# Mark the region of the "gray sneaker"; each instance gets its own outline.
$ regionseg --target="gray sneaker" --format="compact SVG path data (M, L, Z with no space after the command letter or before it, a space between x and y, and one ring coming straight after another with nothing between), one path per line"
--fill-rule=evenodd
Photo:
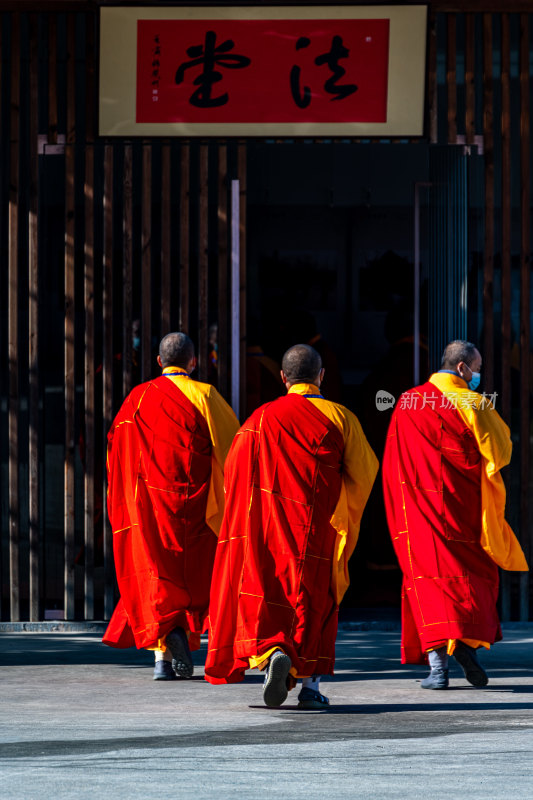
M487 674L481 665L477 657L476 650L462 642L458 640L453 655L461 667L465 675L466 680L472 685L479 688L486 686L488 683L488 678Z
M291 666L291 660L287 655L280 651L271 655L263 688L263 698L266 706L271 707L280 707L288 696L287 680Z
M435 669L430 672L429 676L422 680L420 686L424 689L444 689L448 688L449 681L448 678L448 669Z
M165 643L169 648L172 654L173 660L172 665L178 677L189 679L193 676L194 668L186 634L182 627L178 627L166 636Z

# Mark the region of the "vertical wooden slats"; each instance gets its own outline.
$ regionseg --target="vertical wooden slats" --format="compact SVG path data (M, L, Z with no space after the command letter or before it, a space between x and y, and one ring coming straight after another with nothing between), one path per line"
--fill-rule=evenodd
M67 124L65 162L66 185L65 190L65 251L64 274L65 329L64 350L64 408L65 412L64 495L64 608L66 619L73 619L75 615L75 574L74 570L75 528L75 471L74 467L75 447L75 345L74 341L75 331L75 140L75 14L67 14Z
M228 255L228 194L227 171L227 145L221 144L218 149L218 338L218 388L220 392L226 399L229 397L228 370L229 351L228 346L229 339L228 332L229 321L228 316L228 272L229 268Z
M456 47L457 43L456 26L456 17L453 13L448 15L447 38L447 85L448 107L448 144L455 144L457 141L457 96L456 73Z
M189 228L190 212L189 208L190 196L190 144L182 144L180 156L180 239L180 266L179 270L180 290L180 300L179 327L182 332L189 333L189 261L190 256L189 239Z
M494 148L493 113L494 91L493 87L492 14L483 14L483 80L484 84L483 105L483 121L485 176L485 219L483 308L484 330L483 350L485 381L486 389L491 392L494 390L494 331L493 314L494 286L494 237L495 233L494 206Z
M207 381L208 347L208 219L208 145L202 144L199 149L199 190L198 253L198 370L199 381Z
M95 470L95 402L94 369L95 350L94 341L94 136L95 132L94 107L94 28L89 17L86 29L86 132L84 196L85 200L84 291L85 327L84 404L85 418L84 523L84 611L85 619L94 619L94 554Z
M520 18L520 167L521 183L520 187L521 217L520 284L520 478L520 535L522 546L528 559L531 555L531 506L529 487L531 446L530 441L530 396L531 364L530 314L531 266L530 249L531 245L530 226L531 205L530 174L531 167L530 148L531 127L530 122L530 75L529 71L530 23L528 14L522 14ZM519 616L521 620L529 620L529 577L527 573L521 576Z
M474 143L475 131L475 80L474 76L475 62L475 16L471 13L465 14L465 140L467 145L471 145Z
M39 417L39 273L38 250L38 62L38 21L36 13L30 17L30 58L29 161L29 166L28 265L28 295L29 299L28 320L28 367L29 391L28 414L29 442L28 451L28 510L29 532L29 614L31 622L39 620L40 600L40 556L39 499L40 424Z
M132 202L132 182L133 154L131 144L126 144L124 149L123 172L123 299L123 379L122 392L124 397L131 391L133 382L132 374L132 240L133 207Z
M170 144L166 143L162 146L162 155L161 162L162 176L161 223L162 227L161 234L161 328L160 333L161 337L165 335L171 331L171 151Z
M104 177L103 218L103 295L102 302L103 334L103 380L102 403L103 431L102 452L107 454L107 434L111 425L113 409L113 146L108 144L104 147ZM107 620L113 612L114 600L113 557L112 533L107 514L104 513L104 577L105 581L104 598L104 615ZM103 477L102 496L107 498L107 478Z
M151 177L152 171L152 146L144 143L142 154L142 230L141 239L142 261L142 286L141 363L142 368L141 377L143 381L147 380L151 373L151 207L152 185Z
M19 296L18 276L19 264L18 258L19 196L20 80L20 14L13 14L11 18L11 93L9 202L8 221L9 252L8 257L8 354L9 386L8 425L9 444L8 483L8 507L10 599L11 620L16 621L20 620L20 577L19 476L19 449L18 442L19 420Z
M240 188L240 403L241 415L245 414L246 408L246 318L247 310L246 295L247 287L246 280L247 270L246 229L247 191L247 147L245 141L238 144L238 176Z
M501 285L502 319L501 323L502 367L501 379L502 393L501 413L508 424L510 423L511 403L511 239L511 119L510 96L510 20L508 14L501 14L501 102L502 106L501 117L501 184L502 188L501 209L502 243L502 278Z

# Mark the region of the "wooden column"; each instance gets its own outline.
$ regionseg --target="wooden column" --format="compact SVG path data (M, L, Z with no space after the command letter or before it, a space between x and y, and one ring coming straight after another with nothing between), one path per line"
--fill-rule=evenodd
M108 144L104 150L104 172L103 233L104 237L103 280L103 385L102 407L103 429L102 452L107 453L107 434L112 423L113 407L113 146ZM105 576L104 617L109 620L114 608L114 567L112 533L107 513L104 513L104 570ZM102 492L103 498L107 498L107 477L104 470Z
M229 400L228 365L230 356L228 346L229 341L228 292L229 285L228 278L229 263L228 258L228 193L227 170L227 144L220 144L218 148L218 363L218 389L225 399Z
M95 99L94 88L95 71L94 54L94 28L91 22L91 18L87 16L86 51L86 114L85 182L84 186L85 206L84 285L85 329L84 408L85 421L84 519L84 616L86 620L94 619L94 569L95 459L95 402L94 369L95 353L94 330L94 178L95 159L94 146L95 129L94 106Z
M428 111L428 125L429 139L431 144L436 144L438 141L438 126L437 77L436 73L437 67L436 21L434 12L430 10L429 15L428 50L428 68L427 89Z
M161 183L162 188L161 209L161 319L160 339L171 331L171 304L172 300L171 279L171 154L170 143L164 143L162 147L161 170L162 170Z
M189 208L190 198L190 144L182 144L180 158L180 221L179 225L180 233L180 266L179 270L180 280L180 301L179 324L180 331L190 334L189 327L189 261L190 257L189 234L190 212Z
M38 245L38 199L39 195L38 158L38 19L36 14L30 14L30 71L29 166L28 273L29 303L28 313L29 337L28 368L29 386L28 418L29 434L28 465L29 559L29 621L39 621L40 607L40 530L39 509L40 487L39 477L40 455L39 370L39 276Z
M130 392L133 386L132 369L132 357L133 353L132 342L132 227L133 223L132 186L133 153L131 144L126 144L124 148L123 171L123 292L123 339L122 343L123 361L123 380L122 393L124 398Z
M64 295L65 301L64 380L65 440L64 469L64 601L65 620L73 619L75 615L75 574L74 570L75 544L75 474L74 470L75 444L75 306L75 137L76 130L75 107L75 15L71 13L67 15L67 127L65 161L65 251L64 274Z
M484 331L483 350L485 387L488 392L492 392L494 388L494 313L493 309L494 279L494 156L493 111L494 92L493 87L492 19L492 18L492 14L483 14L483 52L484 74L483 116L484 128L485 190L485 220L483 309Z
M151 327L152 323L151 318L151 195L152 183L151 179L152 161L152 146L144 143L142 153L142 235L141 243L142 257L142 296L141 300L142 308L141 335L141 380L146 381L151 375Z
M246 324L247 306L246 301L247 279L246 221L247 201L247 147L245 142L241 142L238 146L238 175L240 190L240 323L241 335L240 358L240 402L241 416L244 420L246 413Z
M456 25L456 17L453 13L448 15L447 46L447 74L448 108L447 116L448 124L448 144L456 144L457 140L457 96L456 73L456 50L457 46Z
M8 422L9 447L8 484L9 571L10 579L10 621L20 621L20 558L19 545L20 541L19 476L19 449L18 442L20 398L19 393L19 297L18 276L19 264L18 257L19 243L18 239L19 223L19 160L20 120L20 15L16 13L11 16L11 55L10 162L8 227L8 353L9 385Z
M530 227L531 221L531 201L530 178L531 165L530 148L531 144L529 55L530 39L529 27L530 23L530 15L522 14L520 18L520 166L521 184L520 188L521 208L520 290L520 374L521 380L520 401L520 538L527 560L531 558L531 503L529 487L531 470L530 463L531 452L530 435L531 420L530 415L531 352L530 319L531 261L530 253L531 243ZM529 620L529 573L522 573L520 584L520 620Z
M473 145L476 131L475 130L475 83L474 79L475 65L475 49L476 45L475 36L475 16L471 13L467 13L465 23L466 28L465 33L465 140L467 145Z
M197 345L198 367L198 376L200 381L207 381L208 365L208 328L209 324L208 313L208 147L205 143L199 147L199 205L198 242L198 341Z
M511 408L511 250L511 141L510 52L510 20L508 14L501 14L501 101L502 105L501 124L502 149L501 166L501 178L502 196L501 200L502 216L502 266L501 299L502 306L501 337L502 368L501 379L502 394L500 412L507 423L510 424Z

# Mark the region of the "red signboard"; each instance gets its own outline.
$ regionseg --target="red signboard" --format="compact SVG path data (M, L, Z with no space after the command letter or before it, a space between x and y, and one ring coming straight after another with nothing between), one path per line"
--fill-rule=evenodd
M137 64L136 123L352 123L356 122L387 123L387 108L389 49L389 19L336 19L330 20L296 19L170 20L138 19L137 24Z

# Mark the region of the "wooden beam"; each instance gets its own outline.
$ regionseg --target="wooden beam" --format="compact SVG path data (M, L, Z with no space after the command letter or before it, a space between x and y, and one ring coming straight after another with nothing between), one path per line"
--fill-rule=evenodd
M8 480L9 573L10 585L10 621L20 621L20 518L19 495L19 448L18 443L20 399L19 394L19 263L18 259L19 245L19 232L20 132L20 14L13 14L11 20L11 54L10 161L9 190L8 228L8 356L9 382L8 425L9 447Z

